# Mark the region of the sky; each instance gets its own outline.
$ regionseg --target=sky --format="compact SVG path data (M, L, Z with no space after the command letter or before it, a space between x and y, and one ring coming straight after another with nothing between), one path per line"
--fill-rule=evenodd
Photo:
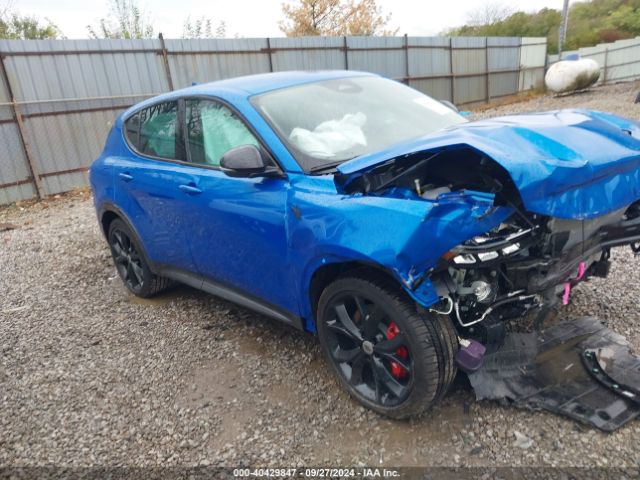
M194 18L205 16L213 20L214 25L223 19L227 25L227 35L249 37L284 36L278 27L278 21L282 19L281 5L283 0L138 0L138 4L149 14L156 31L162 32L165 38L181 38L184 20L188 16ZM398 33L421 36L436 35L448 28L464 24L468 14L489 2L495 4L497 0L377 0L384 12L392 14L390 28L400 28ZM57 25L67 38L87 38L87 25L94 24L107 14L107 0L9 0L15 10L23 14L36 15L41 18L47 18ZM563 0L518 0L502 2L523 11L536 11L545 7L562 9ZM0 5L7 2L0 0Z

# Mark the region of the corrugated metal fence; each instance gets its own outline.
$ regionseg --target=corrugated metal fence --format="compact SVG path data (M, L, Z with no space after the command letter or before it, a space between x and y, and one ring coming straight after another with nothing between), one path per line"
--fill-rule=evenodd
M578 54L583 58L590 58L598 62L601 68L601 74L598 84L603 85L603 84L636 80L640 77L640 36L633 39L627 39L605 44L601 44L591 47L586 47L572 51L563 52L563 59L572 54ZM558 55L549 55L548 60L549 64L555 63L558 59Z
M0 204L62 192L87 184L86 168L99 155L112 122L121 110L147 97L193 84L242 75L286 70L347 69L371 71L402 81L436 98L450 100L459 105L485 102L532 88L542 82L546 57L546 42L545 38L475 37L323 37L183 40L82 40L0 41Z

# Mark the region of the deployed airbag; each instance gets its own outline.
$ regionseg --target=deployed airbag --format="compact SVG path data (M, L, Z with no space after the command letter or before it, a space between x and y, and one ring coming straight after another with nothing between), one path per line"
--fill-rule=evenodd
M367 141L364 133L362 129L367 119L364 113L359 112L354 114L346 114L341 120L331 120L323 122L316 126L313 131L298 127L294 128L291 132L289 137L291 142L299 149L306 154L320 158L333 158L337 153L348 151L356 147L367 145Z

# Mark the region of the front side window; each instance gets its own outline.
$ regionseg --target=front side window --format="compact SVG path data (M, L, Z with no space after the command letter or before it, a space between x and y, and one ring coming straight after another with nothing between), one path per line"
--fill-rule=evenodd
M385 149L395 144L417 138L439 130L465 121L465 119L441 103L415 90L395 81L373 76L364 76L323 81L270 91L252 98L252 103L269 122L284 141L300 165L307 171L317 171L339 164L352 158Z
M231 149L245 145L253 145L259 148L259 142L240 118L225 106L212 100L194 99L188 99L186 102L185 135L187 152L189 161L200 164L214 166L219 166L222 156Z
M159 103L141 110L125 121L125 131L130 144L139 152L143 154L161 158L182 160L183 156L180 145L181 143L178 131L178 106L177 101Z

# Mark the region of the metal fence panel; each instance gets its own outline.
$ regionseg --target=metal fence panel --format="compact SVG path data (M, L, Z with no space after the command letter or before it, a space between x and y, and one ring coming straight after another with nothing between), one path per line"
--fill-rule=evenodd
M10 185L0 187L0 205L4 205L14 203L23 200L31 199L37 196L36 191L32 184L20 184L16 185L8 184Z
M498 98L516 94L518 91L519 71L508 73L494 73L489 76L489 98Z
M444 100L453 101L452 94L452 82L450 78L438 78L434 79L424 79L410 80L408 85L438 100Z
M489 74L488 79L489 84L488 89L488 94L490 98L502 97L515 94L518 90L518 85L520 66L520 39L508 37L487 37L487 61ZM492 72L505 72L503 73L490 73Z
M66 191L86 183L86 176L82 172L97 155L95 148L88 150L85 145L105 139L106 131L94 122L95 114L107 112L111 117L125 106L152 95L168 90L167 77L164 73L162 61L158 53L160 46L159 40L45 40L28 42L1 42L0 47L5 55L5 65L14 96L23 118L35 169L43 180L44 192L50 194Z
M451 73L451 58L450 47L451 41L449 37L408 37L408 43L409 77L418 77L448 75Z
M11 102L11 96L3 75L0 79L0 123L0 205L30 198L36 194L35 188L32 182L30 173L20 137L17 125L14 119L14 112Z
M0 51L13 94L0 81L0 204L31 197L37 193L30 177L30 162L46 194L54 194L87 184L86 169L99 154L113 120L121 110L150 96L175 88L242 75L287 70L348 69L369 71L402 81L434 98L451 100L459 104L475 103L533 87L543 74L546 55L546 39L437 37L327 37L171 40L76 40L0 41ZM14 116L14 107L22 120L29 147L28 157ZM617 75L625 75L635 67L620 65ZM618 57L609 53L612 62Z
M17 101L26 102L23 107L24 114L64 111L70 108L82 109L116 105L122 99L137 94L153 95L169 89L161 58L158 54L159 40L39 40L22 42L10 41L0 41L0 50L5 56L5 66ZM69 102L50 102L62 98ZM101 99L92 101L84 100L88 98Z
M459 104L467 104L479 102L487 99L487 64L486 37L452 37L452 69L454 76L454 103Z
M640 78L640 36L633 39L625 40L616 42L612 45L605 45L605 54L606 62L600 63L604 70L601 79L604 82L626 81Z
M108 133L120 110L86 112L63 115L34 117L26 119L27 133L32 140L30 144L36 159L36 168L44 180L43 184L48 195L70 190L79 186L86 185L86 174L83 170L88 168L93 160L97 158L102 150ZM91 135L86 134L91 131Z
M485 48L487 40L485 37L453 37L451 43L452 47L453 73L457 75L464 74L479 74L484 75L487 67L487 56Z
M272 61L273 71L306 70L347 69L343 37L296 37L294 38L276 38L270 39L270 45L273 50L272 55Z
M267 39L263 38L249 39L241 39L202 39L180 40L166 40L166 45L170 69L173 80L174 88L181 88L189 86L193 83L204 83L222 79L245 75L270 72L269 57L267 50Z
M0 126L0 204L10 203L20 200L31 198L36 194L35 189L30 180L30 173L27 166L27 161L23 151L17 127L15 123L2 123ZM6 107L2 107L0 110L9 109Z
M406 77L407 70L406 53L404 46L405 39L402 37L347 37L348 55L348 68L351 70L357 70L373 72L389 78L402 79Z
M544 78L546 59L546 39L527 37L522 37L521 41L520 60L519 91L529 90L543 84Z

